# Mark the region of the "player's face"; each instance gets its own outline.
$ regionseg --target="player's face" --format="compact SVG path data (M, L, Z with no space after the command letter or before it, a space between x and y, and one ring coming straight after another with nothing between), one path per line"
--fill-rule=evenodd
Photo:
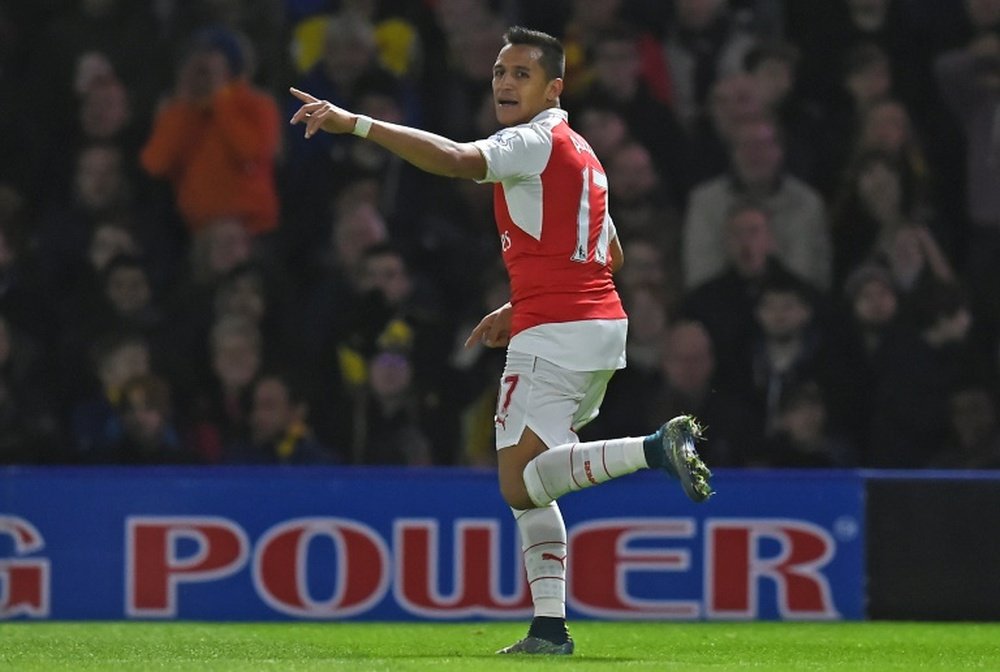
M504 126L511 126L527 122L543 110L556 105L563 81L558 78L549 80L539 62L542 52L538 47L518 44L503 46L494 65L492 85L497 120Z

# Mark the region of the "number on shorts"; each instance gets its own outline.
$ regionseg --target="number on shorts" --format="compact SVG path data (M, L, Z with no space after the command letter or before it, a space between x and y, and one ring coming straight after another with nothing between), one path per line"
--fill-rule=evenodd
M500 404L497 413L498 417L505 418L508 412L511 402L513 393L517 386L519 379L519 375L513 374L503 378L501 384Z

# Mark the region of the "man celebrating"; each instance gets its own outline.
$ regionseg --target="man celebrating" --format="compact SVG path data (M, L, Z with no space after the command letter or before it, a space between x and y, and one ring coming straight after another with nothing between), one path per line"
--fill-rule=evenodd
M501 379L496 417L496 439L500 489L517 522L535 613L528 636L498 653L571 654L575 648L565 625L566 529L556 501L561 495L645 468L661 468L679 480L687 496L698 503L711 496L710 473L693 448L701 430L692 416L675 417L650 436L580 443L575 431L596 417L613 371L624 367L627 320L611 275L622 266L624 256L608 208L608 185L605 171L587 142L570 128L560 104L565 63L563 46L550 35L520 27L510 27L493 68L492 84L496 116L504 128L487 139L462 144L428 132L360 116L293 88L291 92L304 103L290 121L305 124L306 138L318 132L350 133L378 144L421 169L434 174L494 183L494 209L502 253L511 281L511 301L483 318L466 341L468 347L479 340L491 347L507 346L507 362Z

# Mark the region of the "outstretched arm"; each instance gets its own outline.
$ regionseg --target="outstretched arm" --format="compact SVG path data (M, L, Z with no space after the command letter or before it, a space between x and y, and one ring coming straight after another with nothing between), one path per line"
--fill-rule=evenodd
M424 171L442 176L481 179L486 177L487 165L482 153L471 143L459 143L442 136L410 127L377 120L370 120L371 126L364 136ZM290 120L292 124L305 123L305 136L309 138L320 130L332 133L354 133L360 118L367 124L369 120L297 89L291 88L289 92L304 103Z

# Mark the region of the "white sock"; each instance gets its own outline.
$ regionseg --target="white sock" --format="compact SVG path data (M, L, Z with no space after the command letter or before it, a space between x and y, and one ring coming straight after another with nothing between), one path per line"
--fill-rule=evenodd
M523 478L529 496L537 506L544 507L568 492L580 490L647 467L643 446L644 437L633 437L601 441L565 444L548 449L530 461L524 469Z
M565 588L567 535L561 512L556 502L540 508L524 510L512 509L520 535L524 564L534 606L534 616L565 618L566 586Z

